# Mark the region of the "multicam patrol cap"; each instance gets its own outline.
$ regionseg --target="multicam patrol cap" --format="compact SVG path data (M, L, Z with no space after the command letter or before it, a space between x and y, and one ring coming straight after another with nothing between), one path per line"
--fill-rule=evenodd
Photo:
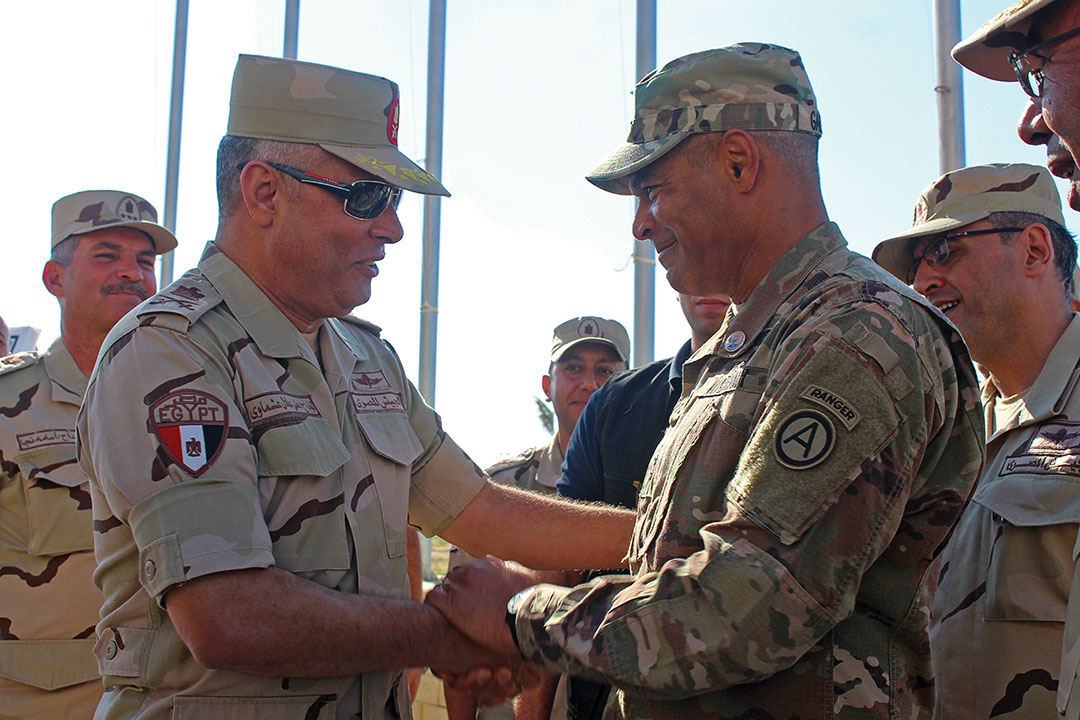
M148 201L132 193L113 190L95 190L74 193L58 199L52 206L51 249L67 238L109 228L129 227L143 232L151 238L156 254L163 254L172 250L177 246L177 240L171 231L158 223L157 211Z
M725 131L730 129L798 131L820 136L822 131L816 100L798 52L780 46L757 43L741 43L681 57L646 75L635 87L635 118L632 122L626 144L617 148L585 177L603 190L619 194L629 194L626 178L664 155L692 134Z
M552 345L551 362L557 362L567 350L576 345L585 342L605 344L615 350L620 360L628 362L630 344L628 334L623 325L616 321L592 316L584 316L568 320L555 327Z
M407 158L397 147L400 110L398 85L385 78L328 66L271 57L240 55L234 72L227 133L231 135L281 141L313 144L395 186L423 194L450 196L440 181Z
M916 203L912 228L879 243L872 253L873 260L906 284L914 281L909 275L913 262L913 248L919 238L949 232L982 220L996 212L1021 212L1035 214L1064 225L1064 219L1059 194L1052 177L1045 167L1017 163L973 166L946 173L924 189Z
M1008 59L1009 52L1024 50L1031 45L1028 36L1034 14L1057 0L1019 0L985 23L970 36L959 43L952 50L951 55L958 63L980 75L997 81L1016 81L1016 76Z

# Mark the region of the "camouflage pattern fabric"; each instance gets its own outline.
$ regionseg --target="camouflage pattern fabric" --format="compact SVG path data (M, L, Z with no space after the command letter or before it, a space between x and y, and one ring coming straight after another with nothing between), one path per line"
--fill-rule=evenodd
M806 70L798 52L781 46L759 43L741 43L734 45L691 54L676 59L646 75L634 88L635 115L625 145L618 147L586 176L588 180L607 192L630 194L625 179L671 150L691 134L728 131L732 129L805 132L819 137L822 133L821 117Z
M734 307L721 330L683 365L684 391L643 483L629 556L633 578L611 576L571 589L540 585L516 615L521 651L530 662L615 685L604 717L645 718L738 717L759 720L929 717L935 701L928 646L927 577L979 474L984 438L975 371L957 331L924 300L862 256L849 252L835 224L817 227L786 253L746 301Z
M547 495L555 495L555 484L561 474L562 452L556 435L548 445L528 449L512 457L499 461L485 470L493 482ZM480 720L514 720L513 699L508 699L503 703L493 706L478 706L476 716ZM450 550L447 571L473 562L476 558L453 545ZM550 716L550 720L566 720L566 701L564 684L560 684Z
M1074 388L1080 366L1080 316L1074 315L1031 389L1021 399L1001 397L991 381L985 383L983 397L988 442L987 460L979 485L942 556L941 574L932 607L930 640L938 691L938 718L1054 717L1060 673L1063 633L1075 565L1073 550L1080 521L1080 394ZM1068 697L1066 684L1061 696Z
M60 198L53 204L50 247L54 248L67 238L110 228L130 228L138 230L147 235L153 244L155 253L160 255L175 249L178 243L173 233L159 223L156 209L146 200L136 194L114 190L93 190L74 193Z
M30 352L0 359L0 718L91 718L103 690L93 654L94 630L103 598L90 579L96 567L92 541L89 482L76 461L75 421L88 382L59 338L42 356Z
M80 461L92 482L95 551L102 565L95 579L106 594L95 650L107 686L97 718L368 718L411 715L408 692L401 670L333 678L271 678L203 668L190 656L163 609L164 594L176 584L214 573L273 565L340 592L357 593L371 587L408 598L406 567L407 522L431 535L444 529L485 484L485 476L443 432L440 420L408 381L398 359L374 327L351 317L327 320L318 335L318 354L247 276L211 242L198 267L127 315L106 339L78 421Z

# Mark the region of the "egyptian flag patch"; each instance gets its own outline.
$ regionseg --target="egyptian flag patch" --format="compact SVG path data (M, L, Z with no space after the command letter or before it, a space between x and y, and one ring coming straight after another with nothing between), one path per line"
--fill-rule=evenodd
M194 390L183 390L168 394L150 406L150 425L170 459L194 477L199 477L216 459L223 448L228 412L224 403L207 393Z

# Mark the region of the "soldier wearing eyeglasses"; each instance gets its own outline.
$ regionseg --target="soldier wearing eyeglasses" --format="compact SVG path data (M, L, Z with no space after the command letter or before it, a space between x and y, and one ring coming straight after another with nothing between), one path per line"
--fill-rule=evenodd
M155 257L176 247L174 234L157 223L156 209L142 197L122 191L97 190L73 193L58 200L52 207L51 254L43 269L43 283L60 304L61 336L44 352L19 353L0 358L0 717L34 720L92 717L103 690L93 649L102 596L91 580L95 569L89 481L76 462L75 421L99 348L113 325L156 290Z
M999 81L1017 81L1028 97L1020 118L1018 131L1022 140L1030 145L1046 145L1048 167L1053 174L1072 181L1067 203L1075 210L1080 210L1080 72L1080 0L1020 0L986 23L954 48L952 53L957 62L980 75Z
M95 651L107 685L97 718L408 718L412 710L402 668L425 666L461 674L477 666L498 670L484 699L497 700L515 689L503 659L463 639L434 608L410 600L405 564L409 525L481 555L490 552L541 568L604 567L624 556L634 513L572 504L492 484L442 429L439 416L425 404L377 328L348 314L368 298L387 249L403 237L395 206L402 190L447 196L441 183L398 150L399 88L385 78L289 60L241 55L234 75L228 131L218 153L219 229L197 266L154 297L117 327L106 341L78 423L82 463L91 481L100 583L105 595Z
M1075 241L1065 228L1058 192L1047 169L1024 164L974 166L945 174L924 190L916 203L914 226L876 246L873 259L921 293L955 324L986 376L982 390L988 454L978 486L941 557L941 569L931 614L930 639L939 718L1053 717L1061 673L1063 629L1075 568L1074 550L1080 519L1080 374L1080 316L1072 312L1070 287L1077 254Z

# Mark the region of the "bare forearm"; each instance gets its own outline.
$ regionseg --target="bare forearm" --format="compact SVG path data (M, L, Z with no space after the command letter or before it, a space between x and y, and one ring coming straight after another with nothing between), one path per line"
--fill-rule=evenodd
M631 511L605 505L574 502L489 483L441 536L476 556L490 554L541 570L618 568L625 566L624 558L633 529L635 514Z
M559 675L544 674L538 684L521 692L514 700L514 714L515 720L546 720L550 718L560 677Z
M334 591L275 568L209 575L173 589L167 597L167 609L176 629L200 663L210 667L266 676L329 677L386 669L425 666L460 672L489 660L489 656L468 642L435 610L415 602L386 595L351 595Z

